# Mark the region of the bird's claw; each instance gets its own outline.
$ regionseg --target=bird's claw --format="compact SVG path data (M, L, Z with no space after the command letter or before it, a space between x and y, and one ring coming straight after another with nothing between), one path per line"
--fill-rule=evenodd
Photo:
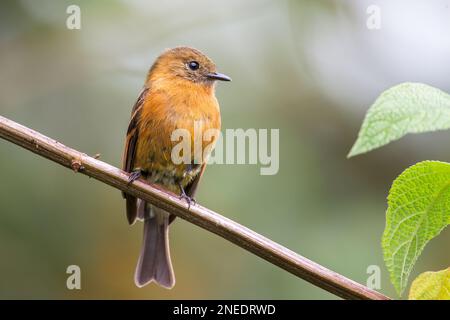
M142 175L142 171L140 170L137 170L133 171L130 175L128 179L128 185L129 185L140 178Z
M184 192L180 195L180 199L183 200L185 200L187 202L188 206L188 210L190 209L191 205L191 204L196 205L197 203L195 198L189 196Z

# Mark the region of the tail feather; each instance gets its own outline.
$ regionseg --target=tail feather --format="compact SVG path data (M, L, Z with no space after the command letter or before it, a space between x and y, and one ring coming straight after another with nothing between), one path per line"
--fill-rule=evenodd
M137 199L137 211L136 216L137 220L142 221L144 221L147 209L148 210L150 210L149 205L144 201L140 199Z
M143 203L138 207L145 206L144 230L143 243L135 275L135 283L139 288L153 281L162 286L169 289L173 287L175 283L175 279L170 257L168 233L169 219L169 214L159 209ZM138 211L141 211L139 207Z
M137 200L136 198L130 195L125 195L126 203L126 210L128 223L131 225L134 224L135 220L136 220Z

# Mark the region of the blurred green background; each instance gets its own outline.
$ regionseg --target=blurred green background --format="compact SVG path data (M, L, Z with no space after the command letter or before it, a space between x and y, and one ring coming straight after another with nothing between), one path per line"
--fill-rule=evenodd
M375 152L348 160L346 155L355 139L365 112L380 92L395 84L406 81L424 82L450 92L450 1L279 1L273 0L255 1L89 1L23 0L0 2L0 114L92 155L100 153L103 161L119 166L130 110L139 93L148 69L158 54L166 48L181 45L194 46L211 56L220 70L234 78L231 84L219 84L217 94L222 107L223 128L280 128L280 170L276 176L261 176L257 165L213 165L208 168L197 197L200 203L345 276L365 284L369 265L380 265L383 293L396 297L383 262L380 241L385 221L386 197L392 180L408 166L425 159L450 160L450 132L409 136ZM7 142L0 140L0 298L85 298L130 299L181 298L204 299L336 299L332 295L305 282L212 234L179 219L171 228L172 257L177 279L176 287L170 291L151 285L139 290L134 284L133 275L141 243L142 224L128 227L120 192L94 180L70 171ZM414 270L411 280L423 271L444 269L450 265L448 249L450 234L447 229L426 248ZM80 265L82 273L82 291L66 289L66 267L71 264ZM81 7L81 30L67 30L66 9L72 3ZM380 5L382 22L380 31L366 28L367 6Z

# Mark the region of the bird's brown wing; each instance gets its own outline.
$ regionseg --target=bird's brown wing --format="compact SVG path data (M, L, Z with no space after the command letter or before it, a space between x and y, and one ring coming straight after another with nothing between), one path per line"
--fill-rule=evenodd
M124 152L123 156L122 169L127 172L132 172L134 168L134 163L136 151L138 136L139 138L138 122L142 111L142 106L146 95L148 91L148 88L144 88L140 94L134 106L133 105L132 113L126 136ZM137 201L136 197L127 194L125 193L121 193L126 200L126 209L128 222L132 224L135 222L137 214Z

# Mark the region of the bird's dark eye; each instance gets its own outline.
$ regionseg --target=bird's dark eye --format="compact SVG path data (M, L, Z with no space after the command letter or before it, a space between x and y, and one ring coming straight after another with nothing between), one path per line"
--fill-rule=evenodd
M188 63L188 67L192 70L196 70L199 69L199 63L196 61L191 61Z

